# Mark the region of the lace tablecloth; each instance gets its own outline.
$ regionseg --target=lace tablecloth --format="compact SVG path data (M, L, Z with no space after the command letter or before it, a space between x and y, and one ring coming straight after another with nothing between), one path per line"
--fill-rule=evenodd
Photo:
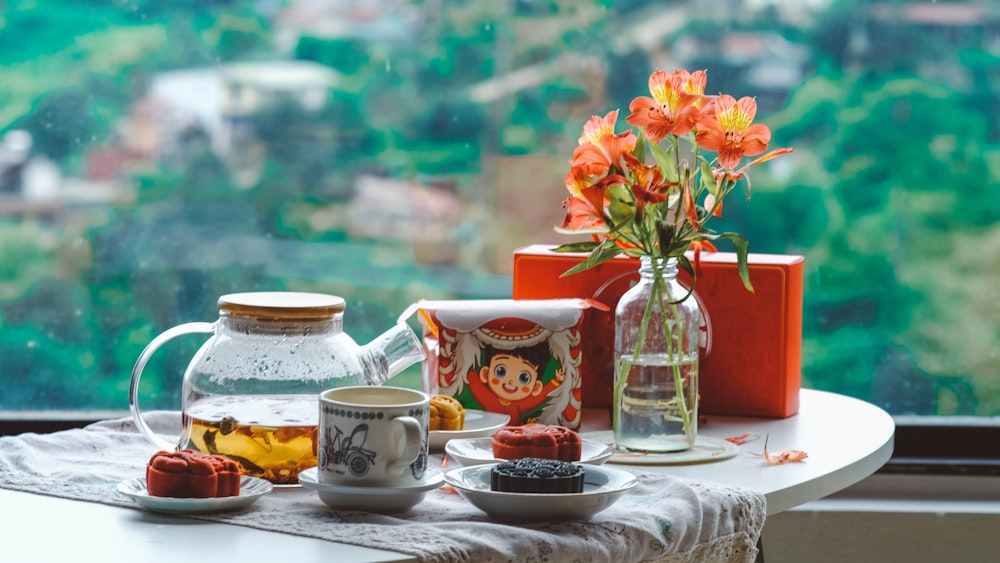
M638 486L624 494L613 506L585 521L512 524L495 521L447 488L431 491L422 502L405 514L383 515L357 511L333 511L312 492L298 487L277 489L247 508L234 512L199 515L189 517L410 554L428 562L533 561L753 562L765 517L765 499L758 493L719 484L633 471L641 479ZM131 499L115 491L119 481L143 476L146 461L156 450L138 431L130 418L99 422L85 428L52 433L0 437L0 488L23 491L140 509ZM158 412L145 415L153 428L168 434L179 429L179 413ZM441 467L441 455L431 455L431 465Z

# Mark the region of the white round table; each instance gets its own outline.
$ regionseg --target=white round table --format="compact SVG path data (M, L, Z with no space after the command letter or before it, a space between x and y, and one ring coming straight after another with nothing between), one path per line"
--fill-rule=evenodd
M683 465L614 465L622 468L666 473L687 478L717 481L763 493L767 501L767 514L771 515L821 498L854 484L872 474L888 461L892 454L895 425L893 420L884 410L864 401L838 394L812 390L801 390L799 413L786 419L776 419L707 415L699 427L699 434L721 439L754 432L759 438L740 446L737 456L720 461ZM768 451L772 453L782 449L804 450L809 457L801 462L770 466L753 453L760 453L768 436ZM609 415L606 411L585 409L581 433L610 428Z
M411 562L417 559L400 553L345 545L321 540L175 516L158 515L132 509L0 489L0 529L3 533L2 561L67 561L88 554L110 563L133 563L137 561L170 563L184 559L223 557L227 559L284 560L293 552L297 561ZM825 496L853 484L870 475L889 459L893 448L894 423L886 412L865 402L832 393L803 390L800 414L784 419L708 416L699 433L721 439L753 431L761 439L741 446L737 456L722 461L689 465L631 466L634 470L662 472L688 478L712 480L764 493L770 515ZM805 450L810 456L803 462L770 467L750 452L760 452L765 434L770 436L769 448L775 451L784 448ZM609 429L607 411L586 410L582 431Z

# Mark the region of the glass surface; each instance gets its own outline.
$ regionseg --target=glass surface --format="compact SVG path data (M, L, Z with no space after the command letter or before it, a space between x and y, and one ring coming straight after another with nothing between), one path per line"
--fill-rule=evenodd
M0 411L126 409L129 372L144 345L168 326L215 319L217 296L238 291L287 290L327 292L346 298L345 330L360 342L370 341L416 299L509 298L513 249L529 244L569 242L551 229L562 220L567 162L585 121L647 94L647 75L657 68L707 69L709 91L757 97L758 118L773 130L772 147L795 146L795 153L754 169L751 201L731 199L717 228L746 234L752 252L804 254L803 385L865 398L898 415L998 416L1000 285L1000 147L998 11L990 0L920 2L843 0L732 0L711 2L520 0L411 1L219 0L204 2L9 0L0 20ZM155 355L142 381L146 408L179 408L182 370L203 340L191 335ZM393 383L418 387L419 369L410 369Z
M612 424L615 444L619 450L661 453L687 450L694 447L698 428L699 387L699 340L701 312L696 298L684 298L689 292L677 279L678 268L676 259L656 259L642 256L638 282L622 295L615 310L615 366L612 399Z

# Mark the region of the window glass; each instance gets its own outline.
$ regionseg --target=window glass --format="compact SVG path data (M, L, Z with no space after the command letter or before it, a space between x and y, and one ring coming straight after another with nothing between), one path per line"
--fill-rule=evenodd
M1000 14L988 1L730 0L711 3L650 0L367 0L299 0L129 1L8 0L0 20L0 411L125 409L130 371L143 346L164 329L184 322L215 319L218 295L247 290L302 290L337 294L347 298L346 330L359 342L376 336L416 299L510 297L513 249L530 244L569 242L551 229L562 220L567 162L586 119L646 95L648 74L654 69L708 70L708 92L757 97L759 121L773 130L772 146L795 146L795 153L754 169L751 199L729 201L719 229L745 233L754 252L805 255L803 385L866 398L898 415L996 416L1000 253L1000 120ZM177 408L182 369L201 341L188 336L157 355L144 376L145 408ZM420 377L410 369L398 382L413 385Z

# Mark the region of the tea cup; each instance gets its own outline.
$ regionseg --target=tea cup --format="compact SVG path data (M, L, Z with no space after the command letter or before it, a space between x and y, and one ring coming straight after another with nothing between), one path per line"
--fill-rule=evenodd
M317 479L320 483L352 487L404 487L418 485L422 482L427 467L429 412L429 395L420 391L398 387L356 386L325 390L319 397L319 431Z

